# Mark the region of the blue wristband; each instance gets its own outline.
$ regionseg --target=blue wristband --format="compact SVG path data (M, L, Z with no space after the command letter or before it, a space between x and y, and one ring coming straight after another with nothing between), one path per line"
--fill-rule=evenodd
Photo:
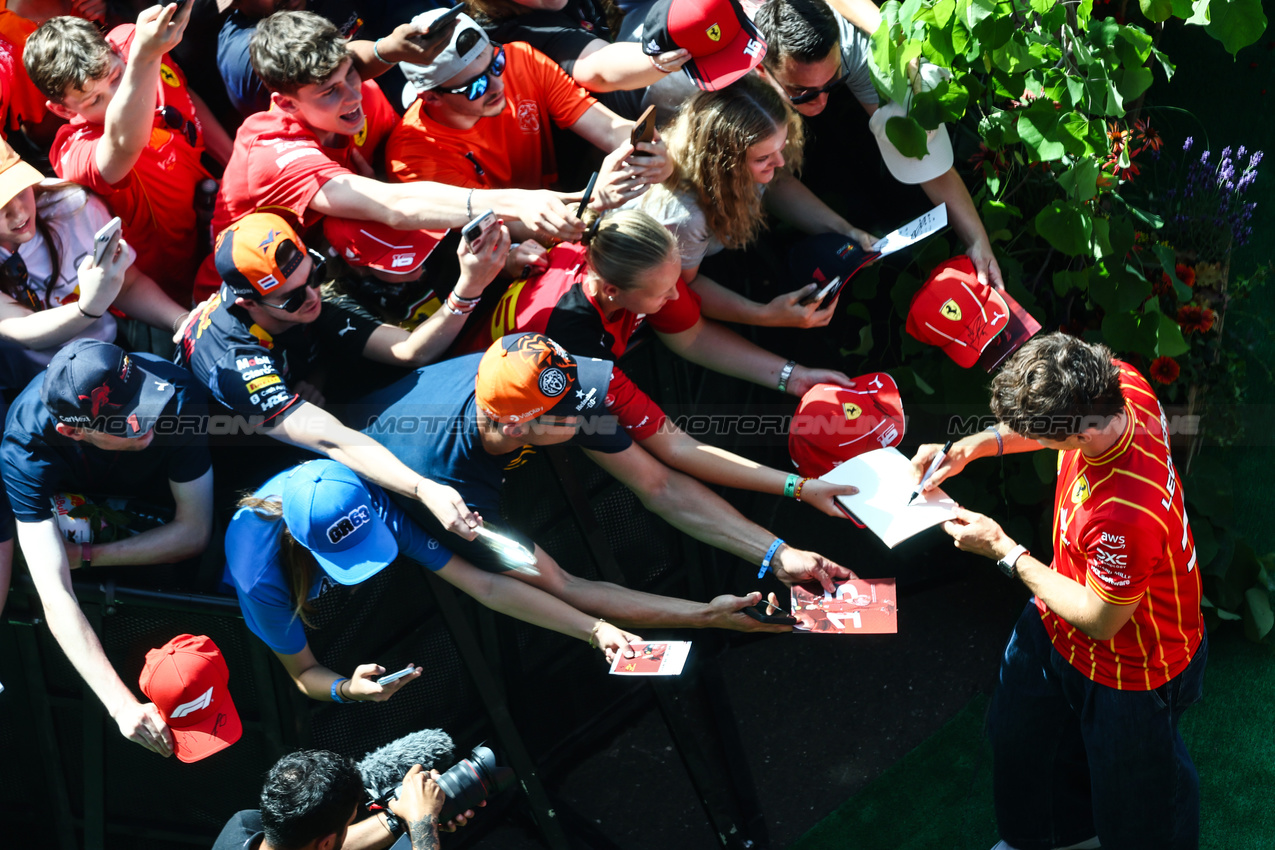
M780 538L776 538L766 552L757 575L757 579L762 579L770 569L772 559L780 546L784 545L785 541Z
M338 678L331 683L330 690L330 694L332 701L342 704L348 704L352 700L347 700L342 698L339 693L339 688L340 684L350 680L347 678Z

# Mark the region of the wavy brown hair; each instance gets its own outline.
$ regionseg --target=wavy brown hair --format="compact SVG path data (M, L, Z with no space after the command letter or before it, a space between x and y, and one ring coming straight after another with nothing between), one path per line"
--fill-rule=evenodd
M664 138L676 169L664 186L664 190L692 192L704 214L708 226L726 248L741 248L752 242L767 225L757 187L746 166L748 149L786 127L789 134L783 151L787 170L796 175L800 170L805 135L801 119L773 87L755 75L749 75L721 91L700 92L683 104Z
M315 627L307 616L315 610L308 599L309 589L319 568L312 553L294 538L284 523L280 537L280 559L287 574L288 585L294 602L294 615L300 618L306 626ZM263 520L282 523L282 503L273 499L263 499L248 495L240 499L237 507L252 510Z
M1009 360L992 381L990 407L997 420L1022 436L1062 441L1095 426L1100 426L1123 409L1125 400L1120 385L1120 370L1110 349L1099 343L1090 343L1061 332L1036 336L1023 345Z

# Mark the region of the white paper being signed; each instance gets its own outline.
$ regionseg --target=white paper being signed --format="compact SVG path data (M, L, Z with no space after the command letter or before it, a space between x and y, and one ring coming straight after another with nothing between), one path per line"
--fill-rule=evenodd
M852 484L860 490L855 495L835 497L842 507L873 532L890 548L924 530L953 518L956 503L939 488L919 495L909 505L908 500L915 486L911 461L894 447L864 453L840 465L820 478L835 484Z
M872 250L884 255L890 254L914 244L945 227L948 222L946 204L942 203L916 219L904 225L881 239L872 246Z

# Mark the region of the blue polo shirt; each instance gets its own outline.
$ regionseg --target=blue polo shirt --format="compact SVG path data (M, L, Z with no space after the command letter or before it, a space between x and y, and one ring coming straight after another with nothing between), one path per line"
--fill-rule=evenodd
M268 517L251 508L243 507L234 514L225 534L226 569L222 580L236 590L247 627L277 653L290 655L301 651L307 644L303 622L296 616L287 569L280 556L280 540L284 526L281 518ZM442 568L452 558L452 553L410 519L379 486L364 481L371 497L371 507L389 528L398 543L399 553L434 571ZM284 483L291 469L274 476L251 495L258 499L280 502ZM311 584L306 600L312 600L337 584L320 569Z

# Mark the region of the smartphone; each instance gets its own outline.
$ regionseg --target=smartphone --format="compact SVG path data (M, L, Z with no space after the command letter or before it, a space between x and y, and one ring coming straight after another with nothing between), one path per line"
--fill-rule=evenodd
M591 176L584 191L583 197L576 211L575 215L577 219L581 218L588 206L599 175L595 170Z
M122 228L122 220L117 216L108 221L94 236L94 249L93 260L95 265L100 266L104 259L109 242Z
M471 250L476 251L477 245L496 225L497 220L493 210L488 210L465 225L460 232Z
M465 10L465 3L460 3L450 8L431 22L425 32L411 37L411 39L420 45L437 37L447 29L448 25L458 17Z
M631 135L631 143L635 148L641 142L652 143L654 139L656 127L655 118L655 106L649 106L635 122ZM637 151L633 156L651 156L648 153Z
M540 575L535 555L519 542L507 536L495 532L485 526L478 526L475 530L478 535L477 539L486 545L502 557L511 569L531 575Z
M414 665L410 664L401 670L381 676L377 681L382 686L390 684L414 672L417 667Z
M819 301L819 310L825 309L838 295L846 281L841 277L836 277L821 289L804 299L801 303L807 305L817 300Z
M789 615L785 612L781 614L765 614L765 607L771 607L779 611L784 611L776 606L771 606L764 601L754 606L749 606L742 609L746 615L764 624L793 625L797 623L796 618Z

